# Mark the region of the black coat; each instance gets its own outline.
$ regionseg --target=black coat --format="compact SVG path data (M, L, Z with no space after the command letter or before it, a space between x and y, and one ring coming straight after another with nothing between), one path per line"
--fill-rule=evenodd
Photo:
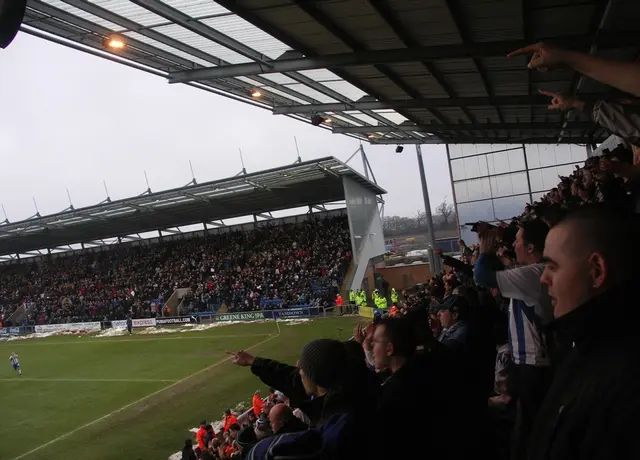
M412 358L381 385L376 407L376 415L371 427L372 443L375 447L372 458L385 459L415 457L416 453L427 452L429 458L442 460L465 459L464 443L475 444L469 438L469 432L464 425L469 417L466 400L462 399L461 372L454 359L456 355L448 351L445 346L437 350L429 350ZM458 443L457 439L465 439Z
M640 422L640 349L638 289L628 285L609 290L555 321L552 325L560 337L573 345L557 369L551 386L536 419L530 440L528 460L627 460L640 458L640 437L638 433Z
M366 419L369 411L373 409L371 398L374 392L375 379L368 373L364 361L357 363L352 362L350 369L351 373L349 381L350 386L329 393L323 396L312 399L306 394L299 372L297 368L277 361L264 358L255 358L251 370L253 374L260 378L263 383L280 391L289 398L292 406L300 409L311 421L311 426L320 426L333 415L338 414L350 413L361 419Z

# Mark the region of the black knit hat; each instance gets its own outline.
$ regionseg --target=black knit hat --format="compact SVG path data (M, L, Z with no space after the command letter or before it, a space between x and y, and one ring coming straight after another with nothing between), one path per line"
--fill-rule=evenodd
M300 366L305 375L315 384L327 389L335 389L339 387L346 372L348 358L346 349L341 341L329 339L320 339L309 342L303 349L300 358Z

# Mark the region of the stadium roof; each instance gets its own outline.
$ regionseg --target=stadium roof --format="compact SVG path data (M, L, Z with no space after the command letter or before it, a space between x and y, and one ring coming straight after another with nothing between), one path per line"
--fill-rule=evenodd
M580 94L585 99L617 96L611 89L567 70L547 73L526 70L526 57L506 58L506 53L537 39L615 59L633 60L640 50L640 33L637 29L638 1L496 0L332 0L320 1L284 0L29 0L23 31L165 77L170 82L181 82L307 121L317 114L324 128L381 144L412 143L582 143L605 140L606 134L584 117L547 111L548 98L538 94L538 89ZM117 50L105 45L114 35L125 45ZM261 96L251 96L257 88Z
M0 223L0 255L18 253L133 234L249 215L345 200L343 176L356 181L377 195L387 192L334 157L327 157L316 160L296 163L292 165L233 177L154 193L148 193L135 197L114 201L109 200L97 205L81 208L70 208L62 212L46 216L38 216L18 222Z

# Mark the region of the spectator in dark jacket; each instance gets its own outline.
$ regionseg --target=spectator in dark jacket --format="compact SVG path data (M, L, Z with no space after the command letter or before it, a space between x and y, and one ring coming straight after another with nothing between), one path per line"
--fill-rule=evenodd
M440 459L461 458L451 442L451 426L456 425L455 432L460 432L460 422L455 415L455 402L451 405L448 397L443 397L435 383L446 387L450 376L439 374L440 369L430 355L416 355L417 340L413 333L412 320L405 317L393 318L385 317L377 324L370 340L365 340L365 347L370 347L376 370L383 375L390 375L382 383L377 401L375 419L372 425L377 433L389 433L398 429L399 417L402 417L403 435L407 439L420 439L420 444L429 445L429 455ZM405 458L410 456L415 449L415 444L398 442L396 438L374 435L375 451L371 453L376 458Z
M193 449L193 443L191 439L186 439L184 445L184 446L181 452L182 456L181 455L181 460L194 460L198 459Z
M365 420L372 404L368 400L370 392L365 389L371 384L365 380L369 374L364 361L358 362L352 358L343 343L328 339L319 339L308 343L302 350L299 362L299 368L268 359L255 357L244 351L234 353L234 363L243 366L251 366L251 371L267 385L274 387L290 399L291 405L301 410L311 421L312 426L319 426L333 414L354 413Z
M640 393L637 388L640 368L640 342L638 338L638 290L637 286L639 249L633 242L640 231L637 218L598 208L581 208L552 228L547 237L544 254L547 265L540 281L548 285L556 319L552 326L573 345L556 371L553 381L536 419L531 435L527 458L531 460L564 460L571 459L610 460L640 458L640 439L637 435L637 426L640 415ZM614 320L607 328L602 326L602 314Z

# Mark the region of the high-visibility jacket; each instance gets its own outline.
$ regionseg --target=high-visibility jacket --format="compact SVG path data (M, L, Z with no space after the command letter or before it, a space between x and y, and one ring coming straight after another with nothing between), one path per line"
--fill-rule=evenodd
M261 398L258 394L254 394L253 398L252 403L253 410L256 417L259 417L264 407L264 403Z
M355 303L356 301L356 294L352 289L349 293L349 299L350 303Z
M398 303L399 298L395 288L392 288L391 293L391 298L392 304L393 304L397 305Z
M231 425L236 424L238 422L236 417L232 414L228 416L225 416L224 423L223 432L227 432L231 426Z
M386 298L382 297L379 293L377 289L373 291L373 295L372 295L375 306L379 309L386 309L387 307L387 303Z
M204 439L206 432L206 430L204 426L200 426L196 434L196 438L198 446L201 450L204 450L206 446L205 445Z

